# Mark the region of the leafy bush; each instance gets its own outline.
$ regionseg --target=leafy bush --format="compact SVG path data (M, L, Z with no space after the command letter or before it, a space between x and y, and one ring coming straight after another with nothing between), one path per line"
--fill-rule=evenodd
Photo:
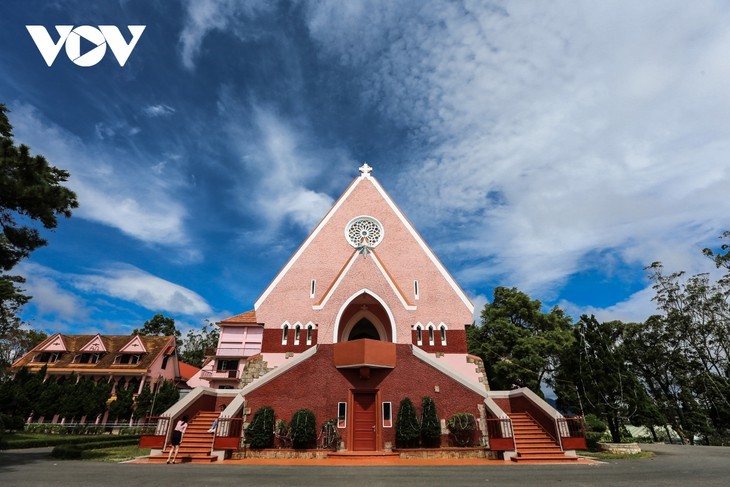
M80 459L83 451L83 446L76 444L69 444L67 445L59 445L53 448L51 454L54 458L63 459Z
M0 413L0 427L3 431L7 430L12 431L22 431L25 426L25 419L19 416L14 416Z
M593 451L598 450L598 442L602 440L603 432L589 431L586 434L586 439L587 449Z
M301 449L313 446L316 439L316 419L315 415L311 410L305 409L300 409L293 415L289 424L290 430L290 435L292 442L294 448Z
M417 446L421 433L416 410L410 398L405 398L400 402L398 414L396 421L396 446L403 448Z
M602 433L608 430L606 423L602 421L594 414L589 414L585 416L585 420L587 427L588 431L600 432Z
M437 447L440 445L441 433L441 428L434 400L430 397L424 397L422 400L421 435L422 445L425 447Z
M453 415L448 422L448 428L456 446L468 446L474 443L473 439L476 428L476 421L473 415L474 414L461 412Z
M252 420L246 430L246 440L249 444L250 448L257 449L271 448L273 446L274 434L274 409L269 406L263 406L256 411Z

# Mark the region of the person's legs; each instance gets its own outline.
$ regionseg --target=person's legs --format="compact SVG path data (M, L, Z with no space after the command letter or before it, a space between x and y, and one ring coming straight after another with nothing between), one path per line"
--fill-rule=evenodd
M173 449L174 451L176 447L174 446L172 446L169 452L167 461L168 465L170 463L173 452Z
M174 454L172 458L172 463L175 464L175 462L179 449L179 445L177 445L173 447L174 451Z

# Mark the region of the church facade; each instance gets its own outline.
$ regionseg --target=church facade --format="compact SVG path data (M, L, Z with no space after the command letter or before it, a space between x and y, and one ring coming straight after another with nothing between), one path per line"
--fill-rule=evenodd
M225 406L223 416L247 424L259 407L272 406L277 417L288 421L296 410L307 408L315 413L318 425L333 418L342 439L340 448L350 452L391 450L396 444L395 427L400 401L408 396L419 409L423 397L433 398L442 426L442 446L450 444L446 422L455 413L470 413L477 419L478 429L473 442L499 449L516 453L509 412L527 408L555 423L555 439L560 440L555 410L528 391L491 392L481 359L467 354L466 329L473 324L474 305L370 171L366 163L353 181L259 297L252 310L218 322L221 330L218 347L198 378L209 385L197 389L167 413L172 418L188 412ZM216 438L213 448L226 446ZM239 448L228 441L227 449Z

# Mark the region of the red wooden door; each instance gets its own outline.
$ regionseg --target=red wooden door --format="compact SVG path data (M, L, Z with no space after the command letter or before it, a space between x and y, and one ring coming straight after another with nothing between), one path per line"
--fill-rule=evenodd
M355 393L353 403L353 426L352 430L353 436L353 451L376 451L376 408L375 393Z

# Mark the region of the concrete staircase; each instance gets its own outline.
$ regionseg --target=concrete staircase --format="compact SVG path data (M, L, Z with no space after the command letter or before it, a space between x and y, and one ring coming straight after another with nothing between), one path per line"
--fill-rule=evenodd
M211 455L214 437L213 433L208 433L212 423L220 414L214 411L201 411L191 419L182 440L176 460L176 463L209 463L217 460L216 456ZM153 463L166 463L171 446L168 445L162 455L152 456L148 457L148 462Z
M242 388L274 369L267 367L267 362L263 360L263 356L259 354L248 359L244 366L238 388Z
M517 452L517 456L511 458L512 461L518 462L541 463L569 463L577 461L577 457L566 456L560 447L544 429L527 413L512 413L508 415L512 421L514 438Z

